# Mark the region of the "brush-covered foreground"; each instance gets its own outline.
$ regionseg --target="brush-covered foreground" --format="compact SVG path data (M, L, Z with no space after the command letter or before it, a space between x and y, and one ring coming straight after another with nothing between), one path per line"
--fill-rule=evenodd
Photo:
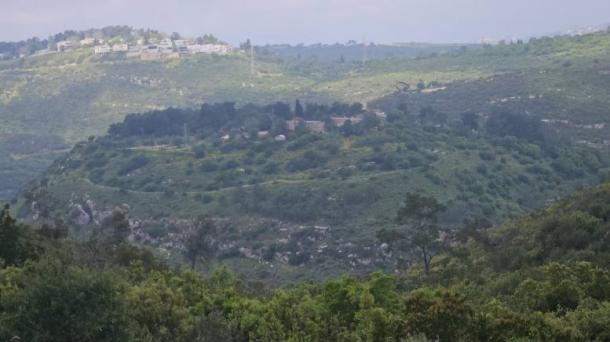
M605 341L610 338L610 288L609 255L610 184L581 193L532 214L491 229L473 222L460 230L451 244L444 245L441 253L433 258L427 275L418 264L395 275L376 273L360 279L349 277L318 283L303 283L272 290L220 268L206 277L184 269L171 269L149 251L125 243L129 225L121 216L110 220L90 239L84 242L65 240L67 229L60 221L36 229L16 222L4 210L0 214L0 338L39 341L377 341Z

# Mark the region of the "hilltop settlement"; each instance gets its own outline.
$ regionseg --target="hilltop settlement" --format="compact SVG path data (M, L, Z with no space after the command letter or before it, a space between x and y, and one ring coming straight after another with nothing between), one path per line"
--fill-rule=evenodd
M184 37L177 33L167 34L152 30L140 30L129 27L118 26L99 29L93 29L85 31L67 31L52 36L46 39L33 38L25 41L10 43L0 43L0 59L11 59L62 53L71 51L88 49L98 56L115 55L144 60L159 60L177 58L184 55L203 54L210 54L225 55L242 51L218 39L212 35L206 35L195 38ZM243 50L249 48L249 41L242 46Z

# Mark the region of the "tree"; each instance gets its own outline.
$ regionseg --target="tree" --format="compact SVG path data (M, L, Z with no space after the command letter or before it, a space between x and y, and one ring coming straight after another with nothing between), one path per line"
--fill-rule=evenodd
M438 215L446 208L434 198L425 196L415 193L407 193L404 206L398 210L396 221L399 225L406 227L405 236L409 242L420 250L424 264L425 273L428 274L431 260L438 248L438 243L439 229L437 225L438 221Z
M243 43L240 43L240 49L244 51L248 51L250 50L252 45L250 39L247 39L247 41Z
M490 115L486 123L486 130L488 134L504 137L505 136L513 136L519 139L523 139L532 142L545 142L547 135L543 125L539 119L524 113L516 113L512 112L507 109L499 109Z
M0 212L0 259L3 260L6 265L14 265L20 261L22 252L21 239L21 231L15 219L10 216L10 208L7 204Z
M56 259L30 265L22 271L16 274L18 282L23 285L16 291L2 299L3 320L0 326L0 339L4 341L75 341L131 341L125 307L122 301L121 289L110 273L90 270L74 266L68 267Z
M492 227L492 223L486 218L482 217L477 217L473 218L469 218L465 219L463 225L456 233L456 240L462 243L466 243L470 239L482 244L487 247L491 247L491 242L489 237L487 233L487 230Z
M344 124L344 125L340 127L340 131L346 136L350 136L353 135L354 131L354 128L352 123L351 120L347 120Z
M43 236L47 238L56 240L64 238L68 236L69 231L69 227L65 224L63 220L59 218L55 218L54 226L46 223L41 226L39 233Z
M295 103L295 116L299 117L303 117L304 115L304 110L302 105L301 104L299 99L297 99Z
M101 224L101 230L107 232L109 231L108 241L113 245L117 246L125 242L131 231L129 222L125 213L116 211L110 216L104 219Z
M277 102L271 106L272 113L277 116L285 120L289 120L292 116L290 105L286 103L282 102Z
M472 130L478 130L479 128L479 118L477 114L473 112L465 112L460 115L462 123L464 126Z
M205 157L206 155L206 148L205 143L201 143L192 147L192 150L196 158L201 159Z
M421 123L423 124L425 122L434 118L437 113L435 109L433 107L429 106L424 106L420 108L419 115L418 114Z
M427 288L421 288L410 293L405 300L405 327L408 335L423 334L429 339L439 341L453 341L472 340L470 325L471 325L473 314L473 310L466 302L465 298L461 294L448 290L434 290Z
M364 105L358 102L356 102L349 106L349 114L355 115L353 114L359 114L363 112L364 110Z
M196 222L194 228L187 236L184 247L185 247L184 254L190 264L192 269L195 269L197 261L202 258L206 259L210 259L214 254L216 247L213 237L217 230L216 223L211 218L203 217Z

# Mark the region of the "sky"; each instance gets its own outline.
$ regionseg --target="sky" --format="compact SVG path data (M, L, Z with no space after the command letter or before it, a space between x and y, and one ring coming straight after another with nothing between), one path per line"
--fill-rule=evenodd
M209 32L223 40L235 44L250 38L255 44L278 43L333 43L351 40L381 43L406 42L457 43L477 42L484 38L496 40L522 38L562 32L568 29L610 24L610 0L172 0L0 0L0 41L20 40L35 36L44 37L69 29L97 28L109 25L127 25L137 28L151 28L166 32L178 32L186 36L198 36Z

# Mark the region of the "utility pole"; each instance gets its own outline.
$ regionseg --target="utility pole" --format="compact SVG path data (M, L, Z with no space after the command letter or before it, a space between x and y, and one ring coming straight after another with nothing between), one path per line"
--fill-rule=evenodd
M189 144L188 131L186 122L183 126L184 141L185 145L187 145Z
M362 64L363 66L366 64L368 57L368 53L367 49L368 47L366 39L366 36L364 36L363 39L363 43L362 60Z
M250 72L253 77L254 75L254 48L253 44L250 44Z

